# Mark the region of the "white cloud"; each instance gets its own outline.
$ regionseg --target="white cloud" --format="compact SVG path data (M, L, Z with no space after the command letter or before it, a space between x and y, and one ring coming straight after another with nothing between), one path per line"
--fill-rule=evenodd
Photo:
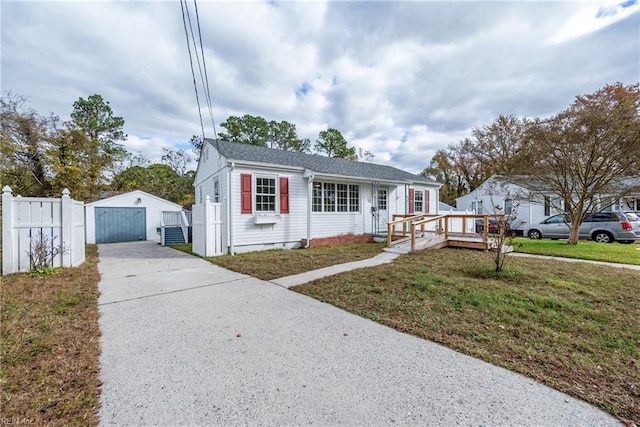
M549 39L550 43L558 44L582 36L592 33L607 27L638 13L640 10L640 4L635 0L622 2L619 0L603 0L599 1L575 3L576 11L564 23Z
M301 136L315 141L319 131L331 126L340 130L351 144L375 152L375 161L417 172L427 166L434 151L470 135L472 127L486 125L502 113L541 117L565 109L577 95L592 92L610 82L634 83L640 74L640 12L637 3L595 2L291 2L215 2L198 3L214 115L218 124L230 115L260 115L269 120L286 120L295 124ZM115 113L125 118L128 149L158 160L164 146L186 145L193 134L201 133L179 2L4 2L2 6L2 88L30 98L32 107L43 114L53 112L67 119L75 99L98 93L111 103ZM203 108L207 137L212 135L207 110Z

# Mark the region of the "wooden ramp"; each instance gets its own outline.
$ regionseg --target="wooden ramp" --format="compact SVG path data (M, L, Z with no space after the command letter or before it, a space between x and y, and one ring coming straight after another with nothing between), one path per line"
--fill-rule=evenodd
M407 214L397 214L393 216L393 220L387 224L387 246L384 251L404 254L419 250L438 249L445 247L454 247L487 251L498 243L488 235L489 215L483 215L452 213L447 214Z
M434 250L446 247L454 247L481 250L487 250L490 243L484 242L482 236L475 237L469 236L451 236L447 239L441 234L433 234L422 237L416 237L415 250ZM393 253L406 254L411 252L411 238L405 238L399 239L393 242L391 247L384 248L385 251Z

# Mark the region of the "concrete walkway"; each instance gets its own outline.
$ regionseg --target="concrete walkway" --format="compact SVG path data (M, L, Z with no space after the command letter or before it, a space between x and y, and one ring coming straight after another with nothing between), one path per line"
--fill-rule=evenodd
M368 259L352 262L335 265L307 272L295 275L274 279L269 282L288 288L306 283L325 277L360 268L375 266L391 262L401 255L399 253L383 252L373 257Z
M406 425L618 426L614 418L591 406L524 377L419 338L404 334L286 289L281 286L222 269L203 260L148 242L99 245L100 273L101 378L102 382L100 425Z
M563 257L541 255L518 253L514 253L510 254L517 257L533 258L550 260L559 261L579 263L586 263L624 269L640 270L640 265L635 265L615 263L607 262L578 259ZM640 258L640 252L639 255Z

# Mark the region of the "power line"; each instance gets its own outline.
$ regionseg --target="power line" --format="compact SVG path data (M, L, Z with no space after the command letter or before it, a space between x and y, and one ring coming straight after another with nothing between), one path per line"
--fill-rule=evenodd
M189 37L185 15L185 8L188 7L184 4L184 0L180 0L182 14L182 18L185 31L186 40L189 57L192 76L198 109L200 121L203 140L203 142L205 137L204 126L201 111L197 86L193 64L192 54L189 43ZM187 11L188 14L188 8Z
M194 5L198 30L200 49L198 53L198 47L193 28L189 7L185 0L180 0L183 22L187 43L187 47L189 54L190 65L192 73L192 77L196 94L196 100L198 104L198 111L200 119L203 139L206 137L204 129L204 121L202 115L193 61L193 56L191 52L190 42L193 42L193 49L197 63L205 99L211 122L214 136L217 140L217 134L213 112L213 108L211 99L211 95L206 64L198 9L196 0L194 0ZM202 62L199 60L202 55ZM187 30L187 22L189 27Z
M205 56L203 46L199 16L196 0L194 0L195 11L201 52L204 71L205 81L206 82L205 87L207 97L209 112L214 134L215 139L217 140L217 135L214 118L209 85L207 69L205 61Z

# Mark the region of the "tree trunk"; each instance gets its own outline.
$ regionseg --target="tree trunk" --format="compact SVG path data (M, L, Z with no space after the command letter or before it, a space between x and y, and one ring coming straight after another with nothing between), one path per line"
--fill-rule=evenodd
M569 235L568 244L572 245L576 245L578 243L579 235L580 224L578 222L574 222L570 224L570 231Z

